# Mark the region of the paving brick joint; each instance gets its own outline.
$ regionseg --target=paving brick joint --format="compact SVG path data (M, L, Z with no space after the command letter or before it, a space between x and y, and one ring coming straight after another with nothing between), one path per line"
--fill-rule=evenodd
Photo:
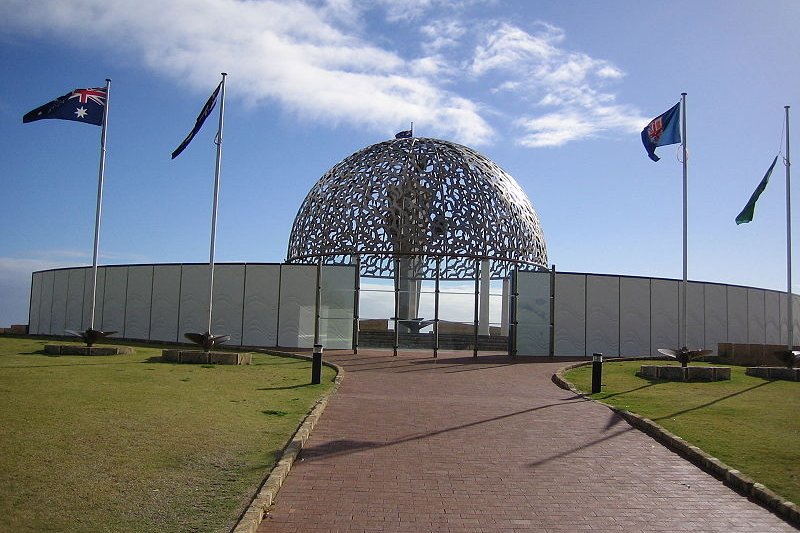
M344 367L347 375L304 445L258 529L260 533L289 532L447 532L666 531L773 532L796 531L793 526L745 497L626 422L621 415L574 392L558 388L549 380L564 362L525 364L501 355L483 355L476 359L462 353L442 352L433 360L428 352L403 352L397 357L380 350L363 350L357 355L326 352L326 359Z

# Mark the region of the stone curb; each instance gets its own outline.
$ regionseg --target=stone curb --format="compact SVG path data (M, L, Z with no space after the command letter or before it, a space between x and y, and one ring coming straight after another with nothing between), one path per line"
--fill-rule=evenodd
M577 367L591 365L591 362L582 362L561 368L552 377L552 381L558 386L606 407L618 414L633 427L645 433L721 481L726 485L772 512L796 527L800 527L800 508L796 504L781 497L762 484L758 483L695 446L668 431L654 422L642 416L592 399L564 378L564 372ZM635 359L614 359L617 360L639 360Z
M253 499L231 531L231 533L255 533L267 512L273 503L280 488L316 424L324 411L329 400L338 389L344 376L344 369L338 365L323 360L323 364L337 371L333 388L319 400L302 422L281 454L280 458L265 479ZM313 358L304 355L265 349L255 350L267 354L308 360Z

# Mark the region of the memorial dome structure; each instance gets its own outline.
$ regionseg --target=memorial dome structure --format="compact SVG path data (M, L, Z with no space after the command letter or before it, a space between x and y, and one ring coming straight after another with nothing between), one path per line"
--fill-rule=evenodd
M350 263L357 259L362 275L368 277L393 277L400 268L399 276L414 279L476 279L481 262L488 262L492 279L506 279L514 269L531 270L545 269L548 265L545 240L537 214L519 184L494 162L470 148L448 141L430 138L405 138L377 143L352 154L326 172L308 193L295 218L289 241L287 261L332 264Z

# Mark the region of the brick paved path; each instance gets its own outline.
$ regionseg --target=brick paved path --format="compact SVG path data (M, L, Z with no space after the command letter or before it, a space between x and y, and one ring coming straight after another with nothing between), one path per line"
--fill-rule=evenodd
M391 357L391 352L363 351L358 355L325 356L347 368L343 385L334 396L279 493L276 504L260 526L259 533L361 531L436 532L599 531L691 531L748 532L795 531L793 527L738 494L629 425L606 408L553 386L549 376L564 363L511 363L507 357L481 356L476 365L470 355L443 354L437 361L420 352Z

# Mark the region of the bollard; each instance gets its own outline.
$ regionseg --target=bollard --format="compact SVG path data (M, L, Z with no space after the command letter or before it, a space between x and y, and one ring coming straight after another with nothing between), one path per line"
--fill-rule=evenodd
M592 395L601 391L602 377L602 371L603 353L593 353L592 368Z
M321 374L322 360L323 346L320 344L315 344L313 348L312 369L312 373L311 384L321 384Z

